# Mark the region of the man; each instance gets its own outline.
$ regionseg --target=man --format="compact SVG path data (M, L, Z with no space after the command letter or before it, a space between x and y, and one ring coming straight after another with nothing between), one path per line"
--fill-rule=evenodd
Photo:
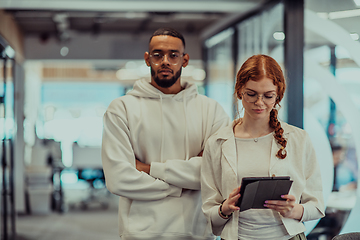
M197 85L186 83L181 83L180 79L182 67L187 67L189 60L189 55L185 53L185 41L182 35L174 29L157 29L150 39L149 46L149 52L145 53L144 58L151 71L151 81L140 80L135 83L133 90L126 95L116 99L109 106L104 116L104 127L102 147L102 158L107 188L114 194L119 195L119 232L122 240L148 239L155 240L185 240L194 239L203 240L214 239L209 226L201 209L200 174L201 156L206 140L220 128L229 124L229 118L219 104L215 101L197 93Z

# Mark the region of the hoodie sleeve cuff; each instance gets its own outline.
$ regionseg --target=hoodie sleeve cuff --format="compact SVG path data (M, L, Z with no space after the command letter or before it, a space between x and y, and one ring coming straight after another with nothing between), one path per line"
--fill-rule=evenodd
M170 185L169 183L169 196L176 197L180 197L182 192L182 188L177 187L173 185Z
M164 163L156 162L152 162L150 166L150 176L154 177L155 178L160 179L164 181L165 171L165 165Z

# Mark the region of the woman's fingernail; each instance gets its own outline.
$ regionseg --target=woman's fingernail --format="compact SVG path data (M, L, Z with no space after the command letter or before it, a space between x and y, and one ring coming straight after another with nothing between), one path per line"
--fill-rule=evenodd
M266 203L268 203L267 199L265 202Z

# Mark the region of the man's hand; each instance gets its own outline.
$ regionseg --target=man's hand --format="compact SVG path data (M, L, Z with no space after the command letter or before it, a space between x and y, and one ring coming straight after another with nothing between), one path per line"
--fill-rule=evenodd
M150 174L150 165L148 164L143 163L136 159L136 169L139 171L146 172L144 173Z

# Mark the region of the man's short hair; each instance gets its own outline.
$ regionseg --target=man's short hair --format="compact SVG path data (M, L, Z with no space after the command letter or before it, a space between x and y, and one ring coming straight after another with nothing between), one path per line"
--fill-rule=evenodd
M185 49L185 40L182 34L176 30L171 28L160 28L156 30L150 38L149 43L150 43L153 37L156 36L163 36L161 35L171 36L177 38L179 38L182 42Z

